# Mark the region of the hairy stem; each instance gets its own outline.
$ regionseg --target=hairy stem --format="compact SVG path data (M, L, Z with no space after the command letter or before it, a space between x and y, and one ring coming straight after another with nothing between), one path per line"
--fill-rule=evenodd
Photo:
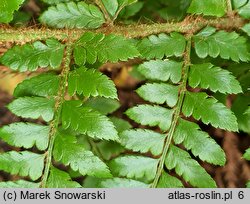
M68 78L68 76L70 69L70 63L71 59L72 47L71 43L68 43L66 49L66 55L64 59L64 63L61 75L60 89L56 98L55 112L55 116L53 121L51 122L50 126L49 141L49 145L48 149L46 153L45 166L45 168L40 187L44 188L46 187L50 169L52 161L53 150L55 138L56 138L58 128L60 121L62 105L64 101L64 98L66 90Z
M164 146L162 155L161 155L155 178L152 184L151 188L156 188L157 186L163 170L166 157L169 149L172 142L173 137L178 121L180 117L181 110L184 100L186 89L188 77L189 68L191 63L190 61L191 45L191 39L192 35L188 35L186 48L184 56L184 63L182 71L183 75L182 80L182 82L179 89L179 97L177 105L174 114L171 126L166 138L166 141Z
M22 43L39 40L43 40L49 38L55 38L61 41L67 41L69 38L73 41L77 40L81 35L88 31L107 34L111 33L114 34L119 34L129 38L135 38L146 37L153 34L166 33L177 32L185 34L191 33L193 34L197 32L203 28L207 26L212 26L221 30L239 29L249 22L237 16L233 18L230 17L213 19L207 19L200 17L186 17L182 22L172 23L166 23L146 25L146 24L123 26L117 26L100 28L96 30L70 29L72 30L62 29L52 29L44 28L40 29L34 28L18 28L20 29L5 27L0 27L0 42L9 42Z

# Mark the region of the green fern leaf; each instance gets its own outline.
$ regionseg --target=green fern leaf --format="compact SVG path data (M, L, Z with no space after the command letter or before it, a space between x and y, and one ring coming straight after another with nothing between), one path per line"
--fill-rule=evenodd
M127 110L125 114L131 119L138 123L143 124L141 125L158 126L164 131L167 131L170 127L172 119L173 111L159 106L143 105L139 105L139 106L131 108L132 109Z
M178 92L179 88L180 87L162 83L148 83L148 84L141 86L138 90L137 88L137 93L145 100L150 102L159 104L163 104L166 102L168 106L173 107L175 106L178 100Z
M248 107L248 109L243 113L246 115L250 115L250 107Z
M153 60L144 63L138 67L138 71L148 79L153 80L163 81L165 82L169 80L170 79L173 83L177 83L180 82L182 74L182 69L183 63L173 61L169 60L161 61L163 60Z
M123 119L122 119L115 117L110 117L110 119L115 126L117 131L119 132L117 133L120 133L131 128L132 128L132 127L129 122Z
M240 130L242 131L250 134L250 113L247 113L248 107L249 109L250 103L249 96L247 95L238 95L236 99L234 101L232 106L232 110L237 118L238 125Z
M47 126L38 125L30 123L12 123L11 125L5 126L0 129L0 138L4 141L8 143L10 145L17 147L23 147L27 149L32 147L35 145L39 150L43 150L47 149L48 145L49 137L49 127Z
M205 93L197 93L187 92L186 95L183 106L182 111L184 115L188 117L192 115L197 120L201 119L203 123L208 124L210 124L216 128L220 127L218 128L224 129L230 131L238 131L238 127L237 120L234 114L221 103L218 103L216 99L214 98L208 98L209 96Z
M106 160L110 160L111 158L119 155L125 151L125 148L118 143L117 142L109 141L102 141L97 143L96 144L96 145L98 148L101 154L103 159Z
M176 173L180 176L182 176L184 180L188 182L195 187L204 188L215 188L216 184L209 174L201 167L197 161L193 160L187 152L177 147L172 145L170 148L166 158L165 163L166 167L170 170L175 169Z
M63 103L62 115L63 127L66 129L70 127L72 129L82 134L86 134L91 137L96 138L108 140L118 140L118 137L117 132L113 124L106 116L102 115L98 112L88 107L82 106L80 101L67 101Z
M250 161L250 147L249 150L248 148L243 156L245 159Z
M220 31L215 33L215 28L209 27L204 29L194 37L195 45L195 49L196 53L200 58L204 58L208 56L215 58L219 56L224 59L231 59L234 61L239 62L240 60L245 62L249 60L250 59L250 55L248 51L246 38L245 38L234 32L229 33L224 31Z
M87 100L84 104L86 106L88 106L104 115L106 115L110 114L114 112L118 109L120 108L120 103L116 100L108 98L100 97L95 97Z
M9 67L14 70L17 70L21 72L32 71L36 71L38 67L47 67L49 66L53 68L57 68L61 65L63 57L64 49L65 46L61 44L61 43L54 39L47 39L45 44L39 41L35 42L31 45L32 44L26 44L22 46L15 46L7 51L0 59L1 63Z
M126 20L135 16L141 11L142 11L143 7L145 4L146 3L141 1L137 1L134 3L129 5L125 8L123 9L119 15L119 18L121 18L125 20Z
M117 15L118 13L117 12L121 11L123 8L136 2L138 1L136 0L102 0L103 3L108 12L111 16L115 16L115 14Z
M233 74L239 81L241 85L243 92L247 93L249 91L250 83L250 79L249 81L250 75L250 71L249 64L247 63L236 63L229 65L227 68L229 71L233 73ZM242 95L237 95L240 96Z
M84 179L83 184L83 188L99 188L99 187L101 180L105 180L107 179L102 179L94 177L88 176Z
M53 151L53 156L56 161L61 162L66 165L70 165L70 166L74 171L78 171L83 175L88 175L103 178L109 178L111 175L105 163L103 162L96 156L90 151L85 150L83 146L77 143L75 136L67 132L64 132L60 131L57 135L55 142L55 145Z
M216 165L220 165L222 166L224 165L226 161L225 154L221 147L205 132L201 131L198 125L194 123L184 120L180 119L177 127L174 134L174 140L175 144L179 144L183 143L184 147L188 150L191 150L194 156L199 156L200 159Z
M239 8L243 6L247 3L248 0L232 0L232 5L234 8L235 9Z
M243 5L239 8L238 7L238 11L239 15L243 17L244 18L250 18L250 2L249 1L245 1L245 4Z
M138 156L121 156L123 157L118 157L114 159L109 162L109 166L113 174L119 176L124 176L131 179L140 179L145 178L150 181L154 179L156 172L158 163L158 159L153 159L148 157Z
M226 12L226 5L224 0L192 0L191 3L190 8L189 6L188 12L194 14L201 14L209 16L213 16L222 17Z
M147 59L154 59L152 58L162 59L165 57L175 56L178 57L182 56L184 52L186 44L186 41L182 34L176 33L171 33L169 37L168 35L161 33L163 34L161 34L157 36L153 35L149 37L144 39L138 44L138 48L143 57Z
M92 177L87 177L84 182L84 187L87 188L149 188L149 185L142 182L130 179L122 178L101 179L99 179Z
M157 186L157 188L179 188L183 187L183 185L181 181L175 177L170 175L165 172L163 172L160 178L159 182Z
M9 151L11 152L7 152L0 154L0 161L1 165L0 166L0 170L2 170L11 174L16 175L24 176L28 176L34 181L41 177L42 175L43 170L44 166L44 161L45 155L33 153L27 151L21 152Z
M119 5L118 0L102 0L103 3L106 9L111 16L114 16L116 13L119 7Z
M108 160L119 155L125 151L125 149L120 143L111 141L101 141L95 144L98 147L103 159ZM124 131L130 129L132 126L126 121L122 119L114 117L111 117L110 119L115 126L119 134Z
M37 76L25 80L16 86L18 87L15 88L14 95L16 97L33 96L37 96L46 97L53 96L57 95L59 90L60 80L59 76L56 75L52 73L44 73Z
M247 188L250 188L250 181L248 181L246 185Z
M68 3L60 3L55 6L52 6L46 11L41 15L40 20L42 23L52 27L61 28L87 28L91 29L98 28L105 22L102 12L95 6L91 4L87 4L84 2L74 3L76 2L70 2Z
M54 167L51 167L49 177L47 183L47 188L80 188L81 186L80 184L74 181L72 181L69 175L69 174Z
M156 11L157 15L162 18L168 22L174 21L172 22L177 22L184 19L185 16L186 18L188 6L189 7L192 0L178 0L180 1L172 0L168 0L166 1L162 1L152 2L153 6L157 4ZM179 28L177 25L176 29L179 30ZM172 29L172 26L171 27Z
M230 72L226 70L224 70L209 63L205 63L207 64L199 64L191 66L190 71L189 77L188 82L189 80L189 85L194 88L199 87L206 89L208 88L214 92L218 91L222 93L229 94L234 94L241 93L242 91L240 84Z
M15 181L1 182L0 183L0 188L39 188L40 184L41 183L36 183L23 180L19 180Z
M5 0L1 0L0 9L0 23L6 23L10 22L13 18L13 15L14 11L18 10L21 5L24 1L25 0L11 0L13 1Z
M55 100L54 99L50 99L39 97L23 97L15 100L11 103L8 105L8 109L12 112L18 116L20 116L26 118L38 119L40 116L47 122L51 121L53 119L54 113Z
M70 72L69 76L68 85L68 90L70 95L74 95L76 93L81 95L82 93L85 97L96 96L101 96L103 97L116 99L117 97L117 92L115 86L115 85L112 80L111 80L105 75L94 69L89 69L82 67Z
M112 35L97 34L90 32L86 32L76 43L74 50L74 60L77 65L83 65L87 62L92 65L98 61L102 63L111 62L126 61L133 58L138 57L140 54L132 41L121 36L110 34Z
M250 36L250 23L249 23L245 25L244 26L242 29L245 33L247 33L248 36Z
M156 156L161 154L163 149L164 141L166 137L164 134L157 133L153 131L149 130L137 129L135 130L129 130L125 131L120 134L121 142L122 145L129 149L143 153L151 152L152 154Z

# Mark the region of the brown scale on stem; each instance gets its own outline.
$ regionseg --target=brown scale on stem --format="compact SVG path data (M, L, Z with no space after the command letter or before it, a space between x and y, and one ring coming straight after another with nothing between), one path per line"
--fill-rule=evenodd
M146 37L153 34L165 33L178 32L184 34L194 34L203 28L207 26L212 26L220 30L238 30L244 26L248 21L243 19L238 16L222 17L224 18L207 19L200 16L188 16L181 22L173 23L145 24L140 24L125 26L116 25L103 27L95 30L73 29L51 29L43 27L14 28L7 26L0 26L0 42L5 43L9 42L22 43L30 42L38 40L43 40L49 38L55 38L61 41L66 41L70 38L72 42L76 40L83 34L89 31L99 33L108 34L110 33L122 35L128 38L139 38Z

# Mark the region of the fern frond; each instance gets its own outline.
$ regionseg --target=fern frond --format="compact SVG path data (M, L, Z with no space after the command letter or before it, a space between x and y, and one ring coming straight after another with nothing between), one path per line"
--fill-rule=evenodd
M52 27L61 28L88 28L92 29L100 27L105 21L102 12L95 6L91 4L87 4L84 2L74 3L76 2L70 2L66 3L60 3L55 6L52 6L40 16L40 20L42 23Z
M147 83L136 91L144 99L152 103L164 104L165 103L173 109L167 109L161 106L149 105L140 105L129 109L126 113L131 119L142 125L159 126L162 132L167 132L167 136L150 130L127 130L121 134L121 143L128 149L142 153L146 153L151 152L154 156L161 155L157 165L157 171L155 175L151 187L182 187L183 185L180 180L164 171L164 163L169 171L175 169L176 173L193 186L198 187L215 187L216 185L214 181L208 173L200 166L198 162L191 157L188 152L175 146L170 143L182 144L184 147L202 160L217 165L225 165L225 154L219 145L206 133L200 130L199 126L194 123L181 119L181 112L188 117L192 115L195 119L201 119L203 123L230 130L238 130L236 118L232 112L214 98L210 98L206 93L197 93L187 91L187 81L195 88L199 85L203 88L209 88L227 93L241 92L241 88L238 81L227 71L215 68L211 64L194 65L190 65L191 40L189 39L184 57L184 62L153 60L146 62L139 66L139 71L150 80L164 81L166 83ZM220 88L219 80L227 81L230 86L226 88ZM151 182L152 180L145 178L141 178L131 177L147 182ZM212 79L217 83L207 82L207 78ZM122 172L125 167L116 170ZM195 69L200 69L194 75ZM174 84L168 82L169 78ZM125 172L122 176L126 176Z
M162 83L149 83L147 84L142 86L136 91L140 97L147 101L158 104L163 104L166 102L168 106L173 107L175 106L178 100L178 92L179 88L180 87Z
M224 70L209 63L205 63L207 64L197 64L190 67L189 81L189 85L194 88L200 87L205 89L209 89L208 88L214 92L218 91L225 94L234 94L241 93L242 91L240 84L230 72L226 70Z
M10 1L4 0L5 1L1 2L0 9L1 10L0 15L0 23L8 23L13 19L13 15L14 11L18 10L21 5L24 1L25 0L14 0Z
M244 1L244 5L242 5L236 9L238 9L238 11L239 15L247 19L249 19L250 17L250 2L248 1Z
M179 188L183 187L183 185L181 181L177 178L168 174L165 172L163 172L160 178L159 183L158 182L157 188Z
M248 107L248 109L243 113L246 115L250 115L250 107Z
M100 152L103 159L108 161L109 160L112 158L117 156L124 152L125 152L125 148L120 144L118 142L108 141L101 141L97 143L96 144L96 145L99 150L99 152Z
M211 1L203 0L192 0L191 3L190 8L189 6L188 12L194 14L202 14L208 16L213 16L222 17L226 12L226 5L224 1L218 0L209 0Z
M190 155L185 151L175 146L171 145L165 161L165 163L166 167L170 170L175 169L175 170L178 175L183 177L185 181L189 182L192 185L196 187L205 188L212 188L216 187L216 185L214 181L208 173L201 167L197 161L192 159Z
M186 95L183 105L182 110L183 114L188 117L192 115L197 120L201 119L203 123L207 124L211 124L212 126L231 131L238 131L238 125L237 120L235 116L232 111L231 111L227 108L222 103L218 103L218 101L214 98L209 98L209 96L205 93L199 93L187 92Z
M82 134L86 134L91 137L96 138L110 140L118 140L118 137L117 132L112 122L106 116L102 115L98 112L86 106L82 106L82 103L79 101L66 101L63 105L62 112L62 116L63 126L65 129L70 128Z
M247 149L243 156L245 159L250 161L250 148L248 149Z
M23 176L28 176L34 181L41 177L42 175L43 170L44 166L44 159L45 155L43 154L38 154L26 151L20 152L19 153L15 151L9 151L11 152L7 152L0 154L0 161L1 165L0 166L0 170L2 170L11 174Z
M55 73L44 73L37 76L25 80L16 86L13 96L14 95L15 97L34 96L39 96L43 97L56 96L59 90L59 86L60 82L59 76L54 74Z
M136 0L102 0L103 3L109 14L113 17L119 16L118 15L123 8L130 5L135 3L136 2L138 1Z
M74 136L68 132L64 132L60 131L57 135L55 142L55 145L53 151L53 156L55 160L71 167L73 171L78 171L83 175L88 175L103 178L107 178L111 177L110 171L109 170L105 163L103 162L96 156L90 151L85 150L81 145L77 143L75 136Z
M232 106L232 110L237 118L238 125L240 130L242 131L250 134L250 113L247 112L247 111L249 108L250 104L249 95L244 95L240 94L242 95L238 95L236 99L234 101Z
M76 43L74 47L74 60L77 65L83 65L87 62L92 65L98 61L102 63L111 62L125 61L129 59L132 59L139 56L140 54L132 41L121 36L113 35L114 34L107 35L101 34L97 34L90 32L86 32Z
M100 97L92 97L94 98L90 98L83 104L86 106L88 106L104 115L106 115L110 114L114 112L120 108L120 104L118 100L108 98Z
M160 60L152 60L142 64L138 67L138 71L144 76L148 79L151 80L163 81L165 82L169 80L169 79L174 83L178 83L181 79L182 73L182 69L183 63L169 60L164 60L166 61Z
M116 117L110 117L111 122L112 121L116 128L119 133L123 132L124 131L132 128L132 125L127 121L123 119Z
M71 176L70 178L69 174L54 167L53 166L50 170L50 174L48 179L47 186L49 188L80 188L81 186L80 184L76 182L71 180Z
M69 73L68 88L69 94L73 96L76 93L81 95L82 94L86 97L94 96L94 97L98 96L115 99L117 98L117 93L114 82L110 80L107 76L102 74L98 71L94 69L88 69L84 67L81 67ZM88 84L88 86L85 85Z
M232 60L237 62L241 61L245 62L249 61L250 57L250 54L247 47L247 39L241 36L235 32L231 32L231 33L223 31L216 32L216 29L211 27L207 27L195 36L194 35L195 49L196 53L200 58L204 58L208 56L215 58L219 56L224 59L232 59Z
M245 25L244 26L242 29L249 37L250 35L250 23L249 23ZM250 7L249 8L250 10Z
M134 107L126 111L126 115L131 119L138 123L139 123L143 125L148 125L152 127L155 126L159 126L163 131L167 131L170 127L173 113L173 110L167 109L160 106L142 105L138 105L140 106Z
M160 34L157 36L153 35L149 37L142 40L138 45L138 49L144 58L149 59L157 58L158 59L163 59L164 57L168 57L173 56L180 57L184 53L186 42L185 38L181 34L177 33L171 33L170 36L165 34Z
M137 152L145 153L150 152L154 155L156 156L161 154L162 152L165 139L166 136L163 134L157 133L153 131L149 130L138 129L134 130L127 130L121 133L120 136L121 140L121 144L127 148Z
M27 149L31 148L35 145L39 150L43 150L47 149L49 140L48 135L49 137L49 127L30 123L12 123L11 125L5 126L0 129L0 138L4 141L8 143L10 145L17 147L23 147Z
M121 176L122 177L124 176L131 179L140 179L145 178L149 181L153 180L154 176L155 176L158 162L158 159L153 159L148 157L138 156L122 156L114 159L109 162L109 166L111 171L113 175Z
M41 117L47 122L51 121L53 119L54 113L55 100L41 97L22 97L15 100L11 103L8 105L8 109L13 113L20 117L27 118L37 119Z
M205 132L201 131L198 125L192 122L187 121L182 119L180 119L178 125L176 129L173 137L175 144L180 144L182 143L187 150L191 150L194 156L198 156L201 160L217 165L224 165L226 161L225 154L221 147Z
M57 68L61 65L63 57L63 54L65 46L61 44L61 43L54 39L47 39L45 44L39 41L35 42L32 44L26 44L22 46L15 46L7 51L0 59L0 62L6 66L12 68L10 69L16 70L20 72L31 71L35 71L40 67L44 68L45 67Z
M125 148L120 144L120 140L119 142L110 141L106 141L102 140L104 141L98 141L100 142L96 143L95 144L99 151L103 159L108 161L110 159L120 155L121 153L125 152ZM118 131L119 137L120 139L120 134L124 131L130 129L132 126L126 121L122 119L114 117L110 117L111 122L113 123L117 131Z
M249 19L250 5L248 0L235 1L213 0L182 0L177 3L173 0L167 3L162 1L112 0L83 1L77 0L42 0L49 6L39 18L42 24L59 29L14 29L4 26L0 28L0 41L17 43L30 42L10 49L0 57L0 63L11 68L13 72L25 72L29 73L41 68L43 73L25 80L18 85L14 93L15 99L7 107L18 116L29 119L37 119L40 124L19 122L0 127L0 139L17 149L0 153L0 170L21 177L18 181L0 182L0 187L82 188L82 183L77 182L79 178L83 178L83 187L105 187L178 188L188 184L194 187L216 187L216 183L203 167L203 162L221 166L226 163L225 152L205 130L208 125L228 131L239 131L250 132L249 85L249 65L250 55L248 42L250 33L250 23L239 16ZM108 67L128 65L128 73L135 64L133 74L139 76L139 81L131 81L142 99L135 107L131 107L133 103L129 102L126 114L130 119L136 122L141 129L133 129L129 122L115 117L124 109L124 104L120 105L116 88L114 82L97 69L104 66L104 62ZM139 11L147 16L154 12L155 8L160 8L155 14L168 21L174 16L172 23L163 23L137 26L115 25L113 21L127 19L122 24L130 23L133 17L138 18ZM0 4L0 22L9 22L13 17L13 12L19 8L24 0L14 0L10 3L5 0L2 7ZM173 22L184 17L186 13L215 17L209 18L187 16L183 22ZM250 160L250 151L248 148L243 156L246 160ZM232 111L225 106L226 101L228 106L232 104ZM215 98L222 99L223 103L218 102ZM233 9L237 10L239 15L235 15ZM48 39L49 35L57 39ZM201 127L195 121L200 120ZM140 103L145 100L145 104Z

